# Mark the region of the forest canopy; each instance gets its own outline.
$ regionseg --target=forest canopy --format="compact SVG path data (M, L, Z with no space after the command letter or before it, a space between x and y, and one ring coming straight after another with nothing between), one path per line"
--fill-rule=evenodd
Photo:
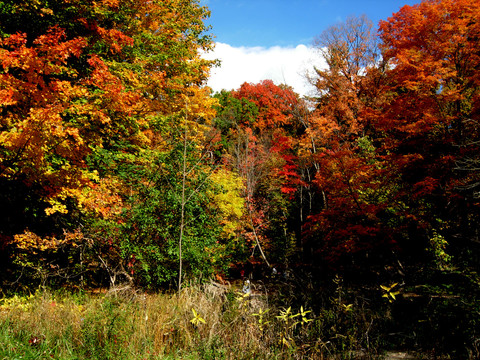
M366 16L353 17L324 31L314 43L328 65L309 76L317 95L303 99L287 85L266 80L213 94L205 84L215 61L204 60L199 54L212 49L213 39L205 23L210 11L195 0L146 1L37 0L0 2L0 183L2 283L14 284L21 275L24 285L79 283L95 287L122 281L153 289L181 285L182 279L236 276L234 271L247 266L307 269L314 273L331 274L339 272L357 279L383 278L407 281L408 276L432 269L476 269L478 253L479 175L479 24L480 6L474 1L426 1L402 8L376 28Z

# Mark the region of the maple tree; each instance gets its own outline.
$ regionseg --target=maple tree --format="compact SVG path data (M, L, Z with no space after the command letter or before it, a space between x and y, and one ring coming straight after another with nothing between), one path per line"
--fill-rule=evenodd
M414 6L405 6L388 20L380 23L380 34L385 60L388 65L388 82L385 90L391 93L391 99L381 114L375 117L375 127L385 133L385 144L390 153L389 161L395 163L404 183L401 195L403 201L414 209L415 220L431 239L437 230L444 234L464 234L459 238L468 237L467 232L476 219L478 176L474 164L478 162L478 118L479 82L477 69L479 64L478 45L479 33L478 18L480 7L476 1L447 1L426 1Z
M302 162L302 180L310 197L309 207L302 212L304 220L304 246L318 254L334 266L347 263L346 258L355 258L360 267L362 257L373 259L379 254L387 256L395 242L390 221L398 211L393 205L392 182L393 175L381 155L375 132L370 124L370 116L379 106L375 91L369 88L381 71L379 67L380 52L372 23L365 17L349 17L346 21L329 28L316 40L316 46L320 49L328 67L324 69L316 68L314 75L310 75L310 81L316 86L318 95L315 99L315 110L301 119L304 131L300 140L299 158ZM312 193L314 193L316 206L312 208Z
M465 236L476 218L478 174L474 168L478 152L478 76L475 70L477 62L478 28L475 20L479 6L470 1L426 1L414 6L406 6L380 25L380 46L363 19L350 19L344 24L333 27L320 37L319 45L323 45L328 69L317 69L315 81L319 94L316 111L303 121L305 133L301 141L303 157L316 169L315 185L321 195L323 209L311 215L306 225L306 240L330 259L357 252L370 253L374 252L388 262L388 254L425 257L424 249L434 246L438 233L456 237Z
M4 242L28 228L41 236L49 236L86 222L89 216L99 216L113 221L122 205L125 188L121 181L111 180L118 176L115 164L125 153L135 158L144 149L169 151L163 129L181 115L185 104L184 95L194 98L190 111L197 118L207 118L213 104L206 89L200 89L213 62L201 59L197 50L209 50L212 41L203 22L209 12L195 1L174 0L165 2L151 1L39 1L32 2L4 1L1 8L0 93L2 112L0 131L0 183L15 191L1 195L2 208L14 207L17 211L13 224L1 229ZM32 196L24 208L14 203L26 186ZM94 189L108 183L112 195L108 197Z
M0 180L2 209L13 209L1 214L0 242L7 248L11 263L28 268L32 277L44 277L48 270L41 262L73 272L75 260L85 269L104 267L112 286L119 278L151 288L176 283L180 289L184 277L226 273L228 263L259 259L268 265L298 262L356 269L372 265L371 271L407 258L430 256L447 268L451 250L461 254L462 239L475 236L478 217L478 145L479 79L478 70L479 6L471 0L426 1L414 6L406 6L380 25L379 37L367 17L351 17L329 28L314 42L326 62L326 68L315 68L309 79L317 90L316 96L304 101L288 85L276 85L270 80L242 84L239 89L212 94L204 85L213 62L202 59L198 50L209 51L213 42L203 22L210 13L196 1L37 0L33 1L3 1L0 10Z
M314 97L302 100L289 86L268 80L242 84L238 89L214 94L204 85L214 61L203 60L199 54L212 48L212 37L204 23L210 12L196 0L0 0L0 276L3 284L26 288L40 285L115 286L122 282L147 289L182 288L190 278L223 280L233 268L274 267L285 276L271 281L279 297L303 301L306 294L292 289L312 288L312 299L338 324L332 327L336 342L342 329L342 316L368 315L369 305L381 312L430 296L429 308L419 312L421 321L435 330L437 315L454 304L454 313L472 317L468 324L475 324L478 292L478 224L480 220L479 75L480 4L473 0L427 0L405 7L381 23L377 34L366 16L352 17L327 29L314 43L327 67L314 68L308 79L318 89ZM374 296L390 300L378 306ZM392 310L385 333L396 314ZM318 300L319 288L327 295ZM364 330L369 333L377 318ZM402 294L408 288L415 296ZM355 294L355 302L346 302Z
M294 93L292 89L285 85L277 86L270 80L264 80L257 84L243 83L232 95L238 99L245 99L254 103L257 107L259 112L255 120L251 125L255 132L270 129L287 127L292 122L292 109L298 102L298 96Z

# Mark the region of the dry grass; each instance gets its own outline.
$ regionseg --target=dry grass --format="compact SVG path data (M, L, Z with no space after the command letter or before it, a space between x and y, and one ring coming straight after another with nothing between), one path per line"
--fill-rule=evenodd
M62 295L45 292L38 292L32 296L3 299L0 312L0 358L9 358L22 352L25 359L51 356L62 359L113 359L120 358L124 359L211 358L237 359L242 358L276 358L280 351L274 349L278 340L271 331L260 330L254 313L267 307L266 299L262 296L243 298L227 287L212 283L201 286L192 286L183 290L181 294L142 294L130 289L99 294ZM191 322L194 317L193 309L202 320L196 325Z
M37 292L31 296L0 299L0 359L129 359L133 360L148 359L342 359L351 358L374 359L379 357L372 346L369 353L361 350L366 345L360 340L373 322L359 306L357 315L340 307L338 311L324 310L316 315L304 309L275 308L266 294L259 293L244 296L231 287L213 283L186 287L180 294L145 294L128 288L111 290L105 293L67 293ZM300 311L307 311L308 315L302 317Z

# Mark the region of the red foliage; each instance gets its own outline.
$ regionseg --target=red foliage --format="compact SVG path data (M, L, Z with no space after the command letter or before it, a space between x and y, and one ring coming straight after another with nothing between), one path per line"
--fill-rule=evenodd
M244 98L255 103L259 110L259 115L254 125L255 130L261 131L263 130L288 126L292 120L292 110L298 103L298 99L296 95L290 87L276 85L270 80L264 80L257 84L245 83L236 91L232 94L238 99Z
M478 67L480 63L480 55L478 51L480 4L475 0L443 1L426 1L414 6L406 6L386 21L380 22L380 35L383 41L385 61L390 65L387 71L388 85L384 90L392 94L391 99L376 119L375 128L385 134L387 150L392 154L390 161L396 163L404 178L412 187L414 200L457 188L461 182L456 176L461 175L466 184L475 183L479 179L465 177L459 164L464 162L469 164L478 163L478 129L480 94ZM467 172L474 167L462 169Z

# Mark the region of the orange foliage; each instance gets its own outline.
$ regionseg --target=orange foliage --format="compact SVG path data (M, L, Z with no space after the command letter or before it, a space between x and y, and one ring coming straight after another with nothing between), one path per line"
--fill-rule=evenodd
M27 230L22 234L18 234L14 236L13 244L15 244L18 249L26 250L30 253L36 255L42 252L50 250L56 250L62 246L67 245L73 247L79 246L84 240L84 235L78 230L71 232L64 232L63 238L51 237L41 237Z
M54 26L48 33L37 38L31 47L27 46L25 34L17 34L1 40L0 61L4 70L0 77L3 96L7 101L1 104L4 115L1 120L2 130L0 134L2 157L0 161L0 174L9 178L19 177L30 183L39 182L44 183L44 191L51 196L59 193L63 187L79 187L89 180L83 175L83 158L87 151L83 138L76 125L65 121L62 115L69 111L76 99L86 94L86 89L63 79L67 77L75 80L77 73L72 69L68 68L67 63L72 57L79 57L87 43L82 37L66 41L64 31ZM53 165L49 158L58 156L59 163Z
M478 111L479 92L472 90L480 85L478 72L474 64L480 63L480 56L478 52L478 39L480 35L480 26L477 20L480 15L480 4L475 0L444 1L426 1L414 6L405 6L387 21L380 22L380 33L384 43L385 57L390 66L389 75L392 80L391 91L398 93L387 115L383 119L380 125L386 128L394 127L409 137L439 128L447 138L461 125L459 121L461 117L467 116L471 105ZM448 106L458 101L457 107Z
M478 152L480 89L478 40L480 36L480 4L475 0L425 1L415 6L405 6L388 20L380 22L380 32L387 64L388 86L385 90L394 94L388 104L376 118L376 128L388 134L388 148L397 152L397 163L402 171L410 174L407 178L412 183L416 193L423 195L430 194L445 188L452 190L462 186L468 187L478 182L474 164L478 163ZM457 163L457 170L469 172L469 176L465 176L460 180L455 179L457 174L453 170ZM416 172L420 176L411 176Z
M0 176L38 186L44 199L52 205L48 213L67 210L62 203L69 197L82 203L83 189L94 184L91 179L95 177L87 168L86 158L94 148L109 147L116 141L126 140L132 144L147 146L155 136L149 126L149 121L159 115L168 116L184 112L185 102L183 95L191 95L190 118L209 120L213 115L212 104L207 89L199 89L212 62L200 59L197 48L207 49L210 45L209 39L198 40L191 28L202 30L204 10L198 6L176 0L161 3L144 0L123 2L123 7L119 9L119 2L114 0L94 1L90 10L79 6L79 17L71 20L84 26L83 36L73 36L57 25L51 26L45 34L40 34L30 42L32 34L17 33L0 39L0 63L3 70L0 76L0 106L3 112L0 122ZM110 19L112 12L124 12L117 18L128 23L116 24Z
M293 118L292 110L298 103L298 98L291 88L284 86L277 86L270 80L264 80L257 84L244 83L238 90L233 93L233 96L239 99L244 98L254 103L259 108L259 114L253 127L258 131L288 126Z

